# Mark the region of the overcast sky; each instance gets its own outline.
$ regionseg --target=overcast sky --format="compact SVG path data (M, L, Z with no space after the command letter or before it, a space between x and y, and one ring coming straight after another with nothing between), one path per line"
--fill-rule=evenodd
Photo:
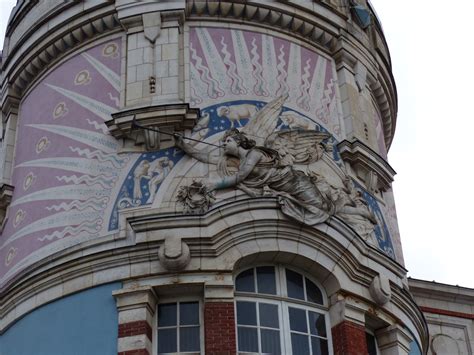
M473 171L474 155L470 151L474 146L470 144L474 130L473 103L474 67L472 63L473 39L472 15L474 11L474 2L470 0L452 0L448 2L439 0L371 0L380 18L390 50L398 94L398 114L395 138L389 153L389 162L398 173L395 178L394 187L406 267L411 277L474 288L474 229L469 222L474 221L474 204ZM5 29L9 14L16 0L0 0L0 48L2 48Z

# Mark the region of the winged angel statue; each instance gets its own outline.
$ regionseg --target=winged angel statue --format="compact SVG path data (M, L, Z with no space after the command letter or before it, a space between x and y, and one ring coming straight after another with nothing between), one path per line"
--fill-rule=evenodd
M328 183L324 177L310 169L299 169L295 167L307 167L320 160L329 150L324 141L331 137L328 133L312 130L284 130L276 131L278 121L286 96L276 98L258 111L240 131L235 128L226 131L222 140L220 154L214 156L212 152L198 150L185 142L182 137L176 137L176 145L189 155L202 162L217 165L219 178L209 181L206 186L208 191L237 187L251 196L275 195L279 196L282 212L299 221L309 225L315 225L323 222L333 215L337 215L349 224L366 239L373 234L374 227L377 222L359 192L355 190L351 180L347 175L343 178L342 186L336 187Z

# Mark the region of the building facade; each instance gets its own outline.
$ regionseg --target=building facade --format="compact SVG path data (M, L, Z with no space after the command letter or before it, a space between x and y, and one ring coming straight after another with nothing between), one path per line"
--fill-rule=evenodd
M343 0L295 1L119 1L19 0L11 15L1 59L1 142L0 333L0 354L162 354L166 353L219 354L419 354L429 349L428 325L409 291L391 186L395 173L386 160L396 124L397 98L388 49L380 25L369 3Z

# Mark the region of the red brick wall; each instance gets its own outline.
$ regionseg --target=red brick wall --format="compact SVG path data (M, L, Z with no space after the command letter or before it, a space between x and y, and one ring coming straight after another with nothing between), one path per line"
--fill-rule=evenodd
M207 302L204 306L205 347L205 355L232 355L236 353L235 317L234 306L234 302Z
M152 329L150 325L149 325L147 321L136 321L120 324L119 323L118 332L118 337L123 338L138 335L146 334L149 340L152 341ZM118 355L150 355L147 349L134 349L136 350L131 350L120 352L118 352Z
M152 329L150 325L149 325L147 321L134 321L136 322L132 322L121 324L119 324L118 335L119 338L137 335L146 334L148 338L152 341Z
M145 349L141 349L137 350L133 350L121 352L118 353L118 355L150 355L148 351Z
M369 353L368 352L365 331L364 327L360 325L346 321L343 321L337 325L332 328L332 338L334 351L334 355L360 355Z

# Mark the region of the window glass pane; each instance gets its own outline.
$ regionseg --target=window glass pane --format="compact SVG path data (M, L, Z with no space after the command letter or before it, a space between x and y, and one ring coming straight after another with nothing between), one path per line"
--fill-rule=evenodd
M248 302L240 301L238 302L237 303L237 323L243 325L257 325L256 312L256 303L252 302Z
M305 310L289 307L289 309L290 329L296 331L307 333L307 327L306 312Z
M328 347L327 340L319 338L313 337L311 337L312 349L312 354L315 355L328 355Z
M199 323L199 306L198 302L183 302L181 303L180 304L180 325L198 325Z
M158 326L160 327L169 326L173 326L177 325L177 306L176 302L171 304L162 304L158 306Z
M258 352L258 341L257 328L238 327L238 350L244 352Z
M261 329L261 338L262 352L265 354L281 354L280 341L280 336L279 331L275 330L263 329Z
M236 281L236 291L247 292L255 292L254 275L254 269L250 269L245 271L244 271L237 276Z
M368 355L377 355L376 344L375 338L372 334L366 333L366 338L368 350Z
M291 335L292 352L296 355L310 355L309 345L307 336L293 333Z
M176 328L171 328L173 329L162 329L158 330L158 353L165 353L176 352L178 351L177 346L177 335Z
M260 326L275 328L279 328L278 310L278 306L273 304L266 304L260 303L259 306Z
M309 320L310 330L311 334L316 335L323 337L326 337L327 335L324 315L314 312L309 312Z
M276 290L275 271L274 267L270 266L263 267L257 267L257 281L258 293L272 294L276 294Z
M200 340L199 327L181 327L179 331L180 333L180 352L189 351L200 351Z
M306 284L307 301L323 305L323 297L320 289L312 282L306 278L305 277L306 283Z
M290 270L286 269L287 286L288 294L289 297L304 300L304 296L303 279L302 275L299 274Z

